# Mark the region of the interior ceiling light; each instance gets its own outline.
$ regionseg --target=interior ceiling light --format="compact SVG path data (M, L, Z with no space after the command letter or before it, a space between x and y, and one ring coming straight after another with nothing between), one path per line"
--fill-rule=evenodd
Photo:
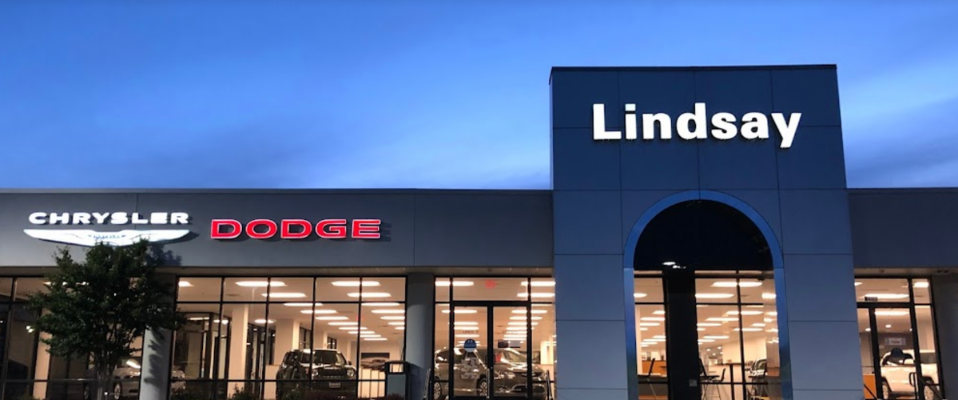
M641 326L640 331L648 331L648 328L642 327Z
M773 316L777 316L777 312L773 311L771 312L767 312L766 315Z
M734 296L734 294L726 293L699 293L695 294L695 298L706 299L725 299L730 298Z
M697 331L704 331L707 329L703 328L697 328Z
M514 314L526 314L526 310L522 309L516 309L511 311ZM548 312L547 310L531 310L532 315L533 314L544 314Z
M876 316L902 316L909 315L909 312L904 310L876 310L875 313Z
M525 321L527 317L523 316L513 316L509 319L512 320L521 321ZM534 321L543 319L541 318L543 317L536 316L532 316L527 318Z
M532 281L530 286L535 287L551 287L555 286L555 282L553 281ZM530 284L528 281L523 281L521 286L529 286Z
M740 315L738 314L745 315L760 315L764 313L761 311L747 310L745 310L740 312L738 311L730 311L725 314L730 315Z
M359 298L360 296L363 298L383 298L392 296L388 293L382 292L366 292L360 293L349 293L348 296L352 298Z
M745 288L750 287L758 287L762 285L762 282L758 281L741 281L737 283L736 281L717 281L710 286L715 287L723 287L721 288L735 287L737 286Z
M735 328L735 331L748 332L760 332L764 330L760 328L759 328Z
M665 315L666 312L663 310L658 310L653 312L654 315Z
M259 324L267 323L268 322L264 319L256 319L254 322L254 323ZM275 322L275 320L270 320L269 319L268 324L271 324Z
M919 282L915 282L913 286L916 288L928 288L929 286L929 282L925 281L917 281Z
M358 322L330 322L329 325L332 326L357 326L358 324Z
M404 322L389 322L388 325L395 326L404 326Z
M327 321L339 321L348 320L348 317L344 316L320 316L315 318L316 320Z
M404 316L382 316L381 319L386 320L404 320Z
M384 341L388 340L387 338L383 338L379 337L380 338L362 338L362 340L367 341Z
M531 298L552 298L556 295L553 293L548 293L542 292L540 293L531 293ZM521 298L529 297L530 295L529 293L521 292L519 294L518 292L518 297L523 297Z
M718 340L729 339L729 336L721 335L705 335L707 336L703 336L703 338L708 339L713 339Z
M884 326L886 327L884 328L890 328L893 326L889 324Z
M356 326L345 326L338 329L343 330L348 330L346 331L355 330L363 331L368 330L368 329L364 327L358 327L358 330Z
M332 282L332 286L343 287L377 287L381 284L377 281L362 280L364 281L336 281Z
M704 322L696 324L701 327L718 327L722 325L723 324L717 323Z
M710 317L706 319L706 321L721 322L733 322L738 321L738 318L728 317Z
M404 314L405 311L401 309L376 309L371 311L373 312L371 313L378 314Z
M772 293L763 293L762 296L763 299L770 299L768 300L774 299L776 298L776 294Z
M640 328L641 326L650 327L650 326L653 327L660 326L660 324L655 322L640 322L639 324Z
M460 287L465 287L474 286L474 282L472 281L453 280L450 284L450 280L436 280L436 286L441 287L447 287L451 286Z
M753 323L752 326L755 327L764 327L767 325L764 323Z
M863 296L864 298L887 299L903 299L908 298L909 294L889 293L870 293Z
M293 292L275 292L273 293L263 293L261 296L271 298L303 298L307 295L303 293Z
M466 326L477 326L478 324L478 322L472 321L456 321L455 324L457 326L461 326L459 325Z
M862 282L860 282L856 281L854 285L857 287L858 286L862 285Z
M508 322L508 325L511 326L527 326L525 322ZM531 325L534 326L538 325L538 322L532 322Z
M281 287L286 286L284 282L280 281L240 281L235 284L242 287L268 287L266 286L275 287Z
M635 293L634 294L634 298L643 298L647 297L647 294L645 293L637 292Z
M370 307L387 307L400 306L400 303L392 302L365 302L361 305L365 307L367 306Z
M337 312L336 310L326 309L318 309L314 310L301 310L301 313L306 314L336 314Z
M701 343L708 343L715 342L715 340L713 339L699 339L698 342Z
M456 334L455 337L458 338L477 338L480 336L477 334Z
M456 308L455 311L456 314L476 314L478 310L472 309L464 309ZM447 314L451 313L451 310L443 310L442 313Z
M402 326L399 326L394 328L397 330L402 330L406 329Z
M189 282L184 280L180 280L178 283L178 286L181 287L192 287L193 285ZM917 288L917 285L916 286Z
M643 317L639 319L642 321L665 321L665 318L663 317Z
M285 303L282 305L289 307L311 307L315 305L317 307L322 306L322 303L302 303L288 302L290 303Z

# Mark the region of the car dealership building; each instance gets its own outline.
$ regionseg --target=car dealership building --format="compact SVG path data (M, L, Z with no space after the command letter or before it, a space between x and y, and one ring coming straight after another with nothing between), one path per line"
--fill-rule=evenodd
M952 189L847 189L836 68L830 65L757 67L625 68L553 68L551 76L551 190L7 190L0 192L0 318L3 398L73 399L85 395L87 362L49 356L31 324L37 316L23 304L28 294L45 289L43 273L54 267L54 250L66 245L77 251L98 241L121 247L143 238L160 244L167 258L160 277L177 286L176 305L189 321L172 335L145 334L144 352L117 374L118 394L156 400L187 389L196 398L225 399L242 388L264 399L279 399L296 386L363 399L384 398L389 361L407 360L412 376L410 398L649 399L944 399L958 382L958 192ZM334 350L320 360L318 349Z

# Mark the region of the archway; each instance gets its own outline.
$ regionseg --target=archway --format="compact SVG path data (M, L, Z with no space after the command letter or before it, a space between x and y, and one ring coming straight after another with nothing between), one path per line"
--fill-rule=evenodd
M724 398L746 398L768 394L768 368L757 368L762 365L779 365L778 356L774 283L770 272L781 263L781 255L777 241L766 221L753 209L739 200L717 192L686 192L665 199L650 209L635 226L627 244L626 270L635 272L635 323L639 397L668 392L670 399L701 398L703 393Z

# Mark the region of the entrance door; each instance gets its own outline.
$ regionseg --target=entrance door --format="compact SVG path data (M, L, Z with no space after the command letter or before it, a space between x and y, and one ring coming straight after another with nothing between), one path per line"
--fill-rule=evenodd
M533 318L535 311L528 302L477 302L459 303L453 302L450 306L450 318L449 343L453 344L452 349L442 349L441 354L449 354L437 363L436 377L447 382L447 386L433 398L468 399L544 399L545 393L542 371L531 363L531 336L536 324Z
M942 400L935 385L937 372L934 352L928 353L916 352L918 337L915 316L909 305L881 304L861 305L858 312L862 353L862 364L865 399L930 400Z

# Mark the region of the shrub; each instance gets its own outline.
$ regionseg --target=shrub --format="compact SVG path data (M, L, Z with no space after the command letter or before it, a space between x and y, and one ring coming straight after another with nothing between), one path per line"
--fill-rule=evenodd
M233 395L230 398L230 400L259 400L259 396L249 389L245 387L241 389L239 387L235 387Z

